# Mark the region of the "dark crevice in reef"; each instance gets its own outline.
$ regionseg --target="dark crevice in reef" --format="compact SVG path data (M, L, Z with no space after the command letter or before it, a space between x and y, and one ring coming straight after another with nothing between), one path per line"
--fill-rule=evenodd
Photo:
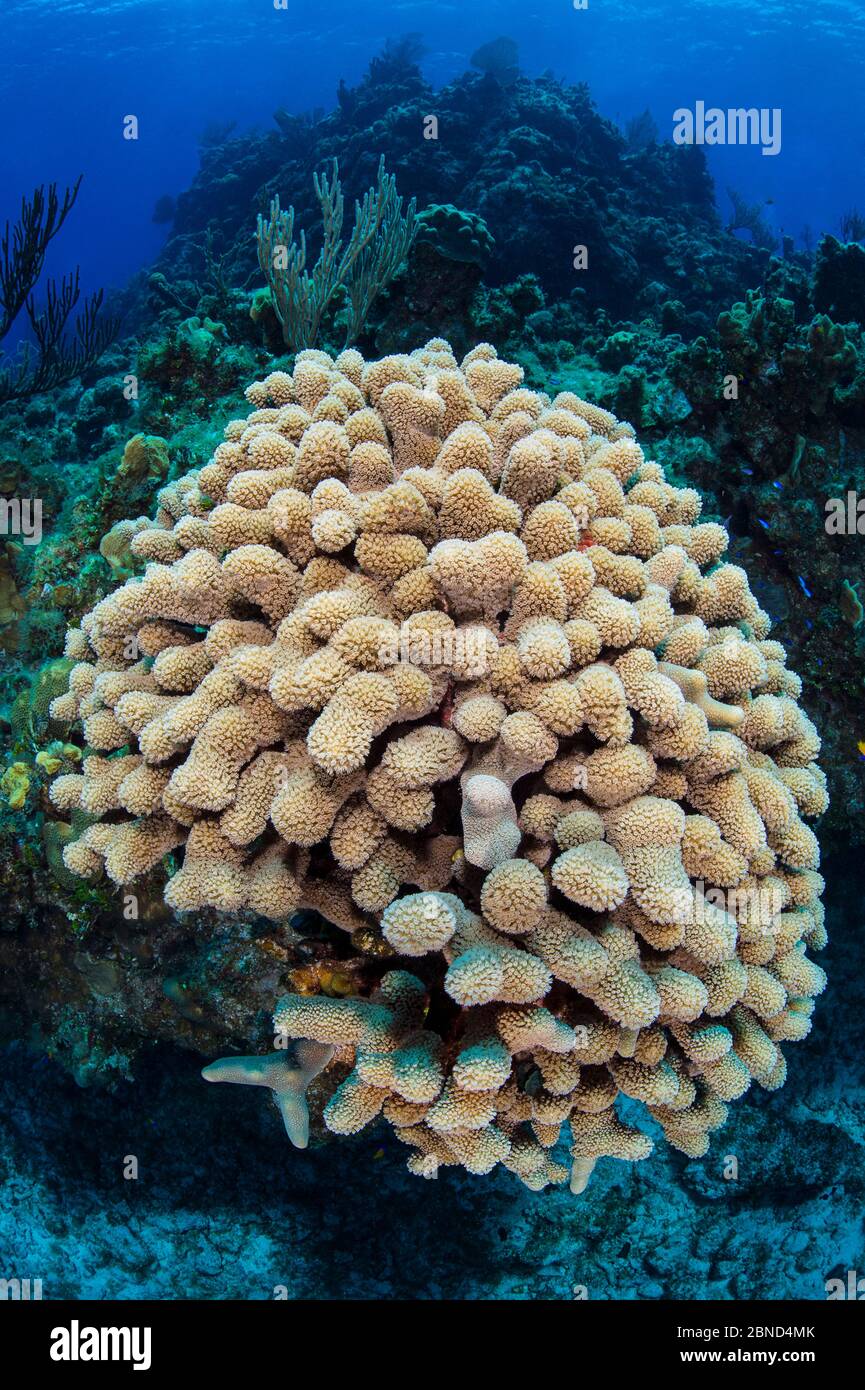
M820 1298L841 1247L861 1266L862 1140L857 1128L857 1060L865 1043L857 944L844 928L848 887L857 868L849 857L828 862L830 944L824 957L830 985L784 1090L772 1096L749 1095L735 1105L708 1158L690 1161L668 1149L627 1171L613 1160L602 1161L582 1200L556 1190L539 1197L516 1188L508 1174L476 1179L450 1171L434 1183L420 1183L404 1171L404 1149L380 1126L367 1135L298 1152L288 1146L278 1114L265 1093L204 1086L195 1056L168 1044L149 1048L135 1061L133 1086L121 1081L113 1091L80 1088L60 1067L16 1045L4 1048L0 1102L0 1173L3 1192L0 1246L9 1260L26 1250L27 1270L46 1279L46 1296L272 1297L273 1287L286 1283L293 1297L524 1297L570 1299L573 1284L588 1284L592 1297ZM42 1238L20 1219L22 1202L42 1212ZM126 1155L139 1159L138 1181L121 1178ZM737 1181L724 1181L724 1164L731 1153L740 1162Z

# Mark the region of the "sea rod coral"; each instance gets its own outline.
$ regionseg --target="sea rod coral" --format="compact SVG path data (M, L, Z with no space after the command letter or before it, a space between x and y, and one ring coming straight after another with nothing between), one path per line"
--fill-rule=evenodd
M147 568L97 604L68 635L69 687L51 706L54 718L82 721L88 756L51 785L54 805L90 823L63 852L70 872L126 886L167 861L166 903L178 913L251 911L278 923L309 907L345 932L345 956L363 964L352 996L274 992L274 1056L220 1062L206 1077L269 1085L290 1107L289 1133L305 1141L304 1084L333 1082L323 1119L330 1132L352 1135L382 1115L409 1149L408 1169L427 1178L454 1164L482 1174L501 1164L534 1190L569 1180L555 1146L569 1139L571 1189L582 1192L598 1158L644 1159L653 1141L619 1114L618 1097L640 1101L675 1149L699 1157L733 1101L754 1083L773 1091L785 1078L784 1044L805 1037L825 974L807 955L825 945L817 839L807 823L827 808L816 730L797 702L801 687L739 567L724 561L726 531L700 519L700 495L669 483L624 422L574 395L525 390L521 371L481 343L460 362L439 338L412 354L366 362L358 351L299 353L292 373L277 371L247 389L252 413L230 423L210 462L161 489L155 521L135 521L128 544Z

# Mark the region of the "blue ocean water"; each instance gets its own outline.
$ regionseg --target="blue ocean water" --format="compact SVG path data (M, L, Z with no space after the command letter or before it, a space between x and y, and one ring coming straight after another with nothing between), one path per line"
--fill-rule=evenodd
M708 151L724 217L730 212L725 190L730 185L750 202L764 204L767 223L797 239L837 231L840 218L856 200L865 154L865 92L858 72L865 30L862 8L845 0L775 0L755 7L749 0L696 0L684 9L664 0L589 0L586 10L576 10L571 0L477 0L474 4L337 0L291 0L278 10L271 0L53 0L7 0L3 7L4 61L0 75L0 224L17 211L20 195L42 182L68 183L84 172L78 216L65 232L62 257L81 264L83 286L118 285L155 255L167 232L151 220L157 198L184 190L197 167L198 137L210 122L236 121L238 130L270 126L277 106L295 114L333 106L339 80L355 83L387 39L416 31L426 47L421 70L436 87L464 71L475 48L501 34L518 41L521 69L531 76L549 70L570 82L587 81L602 114L621 123L649 108L663 138L672 133L674 110L704 101L707 106L781 108L784 144L778 157L764 158L758 148L739 146ZM123 117L139 117L140 139L123 140Z

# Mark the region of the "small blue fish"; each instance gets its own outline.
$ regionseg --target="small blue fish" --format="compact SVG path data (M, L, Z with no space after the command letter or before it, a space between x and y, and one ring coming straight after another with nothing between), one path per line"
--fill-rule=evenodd
M797 576L798 582L805 596L809 598L813 597L813 596L802 576Z

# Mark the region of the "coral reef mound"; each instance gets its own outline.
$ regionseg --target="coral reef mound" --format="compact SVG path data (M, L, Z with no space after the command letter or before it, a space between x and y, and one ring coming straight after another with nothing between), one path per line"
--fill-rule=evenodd
M522 371L481 343L460 362L441 338L411 354L366 362L358 351L299 353L292 374L277 370L248 388L249 417L231 422L209 463L161 489L155 521L129 522L129 549L147 568L97 604L67 636L68 690L52 702L53 718L82 722L88 750L79 771L55 778L50 797L87 826L62 852L69 872L126 886L166 862L165 902L177 913L251 911L278 923L311 908L345 932L346 953L363 964L350 997L273 992L274 1030L289 1074L266 1082L291 1097L293 1125L303 1135L304 1046L334 1081L323 1119L330 1132L353 1135L382 1114L410 1149L409 1170L426 1178L455 1163L482 1174L501 1163L534 1190L569 1180L554 1148L569 1127L572 1190L582 1191L598 1158L644 1159L653 1140L626 1122L640 1101L675 1149L696 1157L752 1081L772 1091L785 1081L784 1043L804 1037L826 976L805 952L825 945L817 839L806 822L827 808L818 737L743 569L724 561L725 528L700 519L700 494L669 483L623 422L570 392L551 397L522 386ZM264 1059L237 1059L236 1079L257 1081Z

